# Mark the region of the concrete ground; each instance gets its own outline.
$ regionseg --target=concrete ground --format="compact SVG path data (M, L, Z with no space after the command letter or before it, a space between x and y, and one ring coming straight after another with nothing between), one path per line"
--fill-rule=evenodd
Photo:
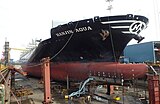
M33 78L29 77L25 77L18 74L16 74L15 88L18 89L27 89L27 90L31 95L26 96L28 95L23 94L22 97L18 97L15 95L13 96L12 94L11 99L11 104L42 104L42 103L44 100L43 84L40 84L40 79ZM107 100L97 96L93 96L93 97L90 102L90 104L143 104L140 102L141 101L137 99L128 94L123 95L122 92L123 91L115 91L111 96L107 96L106 93L106 89L101 87L99 87L95 92L95 94L105 97L104 98L110 99L112 100ZM75 99L71 101L67 99L65 99L63 95L57 90L52 90L52 104L86 104L88 103L84 103L83 100L84 98L82 97L78 99ZM117 94L120 98L120 100L115 103L115 102L116 101L112 102L115 96L117 96ZM15 94L15 91L12 92Z

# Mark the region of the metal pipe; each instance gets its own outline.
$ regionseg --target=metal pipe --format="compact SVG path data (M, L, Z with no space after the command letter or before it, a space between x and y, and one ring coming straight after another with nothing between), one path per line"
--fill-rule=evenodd
M153 42L152 46L153 58L153 62L156 63L156 59L155 52L154 47L155 49L155 43L153 41L152 44Z
M69 79L67 74L67 90L69 90Z

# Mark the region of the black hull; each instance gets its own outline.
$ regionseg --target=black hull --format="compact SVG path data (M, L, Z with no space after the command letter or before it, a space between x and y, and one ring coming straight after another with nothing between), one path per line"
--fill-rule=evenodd
M45 57L50 57L53 62L66 62L79 61L84 62L89 61L114 62L118 61L121 54L128 43L133 38L139 41L143 39L142 37L138 35L142 29L146 28L148 21L149 20L145 17L141 16L127 15L123 15L125 16L120 16L100 17L96 17L93 19L89 19L73 22L56 27L51 29L51 38L43 41L41 42L29 60L29 63L35 63L40 62L41 59Z

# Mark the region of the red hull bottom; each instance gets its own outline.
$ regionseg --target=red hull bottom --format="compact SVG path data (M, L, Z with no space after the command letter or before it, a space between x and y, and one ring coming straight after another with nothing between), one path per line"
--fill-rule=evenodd
M50 64L51 74L51 80L64 81L66 81L68 76L70 81L83 81L89 77L92 76L102 78L107 78L120 79L129 80L139 78L144 78L148 69L147 65L145 64L126 64L105 62L91 62L85 63L73 62L71 63L52 63ZM27 72L29 76L30 75L36 77L41 77L42 75L41 65L40 64L38 65L34 64L32 65L27 65L23 66L23 70Z

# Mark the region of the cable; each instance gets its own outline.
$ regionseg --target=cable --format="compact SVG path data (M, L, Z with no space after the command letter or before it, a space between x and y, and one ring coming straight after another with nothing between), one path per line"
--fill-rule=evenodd
M110 35L111 45L113 52L113 54L115 62L116 62L116 58L114 46L113 39L112 35L113 36L111 31L111 27L109 23L109 31ZM109 18L108 16L108 20L109 22Z
M75 92L73 92L68 96L71 97L75 96L80 97L81 94L85 94L86 88L85 87L88 82L89 84L89 81L93 81L95 79L91 77L89 77L89 78L84 81L85 82L80 83L79 90Z
M71 35L67 41L61 49L54 55L49 59L52 60L54 58L63 51L63 50L68 44L73 36L75 32L79 22L77 22L72 34ZM33 67L41 65L43 63L39 63L39 64L27 66L29 67Z
M79 21L76 23L76 25L73 32L67 41L64 45L55 55L50 58L50 60L51 60L56 57L59 53L63 51L63 50L68 44L73 36L78 25Z
M43 64L41 63L33 65L27 65L27 67L33 67L38 66Z

